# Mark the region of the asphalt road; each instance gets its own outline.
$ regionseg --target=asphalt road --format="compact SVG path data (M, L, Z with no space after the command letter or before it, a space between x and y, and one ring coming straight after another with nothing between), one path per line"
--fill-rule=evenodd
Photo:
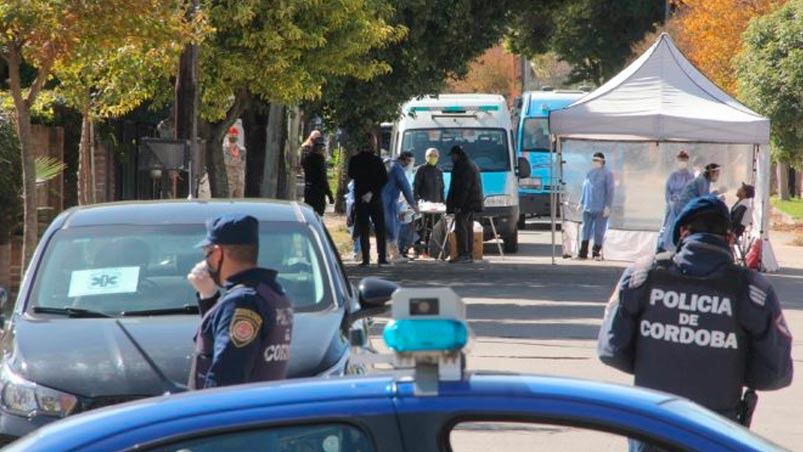
M465 299L470 326L475 336L468 356L468 368L568 376L630 384L629 376L601 364L596 357L596 340L605 305L626 263L565 260L558 258L556 265L552 265L549 233L545 231L527 231L520 234L520 253L502 258L495 256L495 247L486 243L486 262L470 265L453 265L432 261L420 261L387 267L348 268L355 282L364 276L380 276L408 287L449 286ZM791 387L777 392L762 393L754 420L754 430L788 448L803 450L803 429L798 422L803 416L803 383L797 378ZM797 367L803 360L799 338L803 336L803 262L801 249L787 246L779 238L775 251L784 269L770 277L784 306L788 322L796 339L793 353ZM471 428L454 440L471 446L463 450L490 450L502 444L514 444L534 433L504 428ZM559 430L538 433L539 440L546 434L557 447L586 444L601 438L584 438L583 433Z

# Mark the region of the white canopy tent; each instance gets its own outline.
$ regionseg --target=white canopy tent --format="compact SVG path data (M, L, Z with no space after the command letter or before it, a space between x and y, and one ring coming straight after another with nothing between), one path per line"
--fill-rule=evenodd
M578 220L571 203L576 204L578 191L593 152L603 152L615 176L617 189L605 246L606 258L614 260L633 260L654 249L664 210L664 182L670 173L675 153L682 148L693 154L692 165L698 169L711 161L723 165L723 177L718 188L731 200L740 181L755 184L753 235L763 241L763 266L770 271L779 269L767 237L769 221L770 160L768 147L770 130L770 120L745 107L716 86L689 62L667 34L662 34L653 46L619 74L596 90L564 109L550 112L549 126L557 144L554 150L559 155L552 161L561 162L554 172L566 188L562 193L564 253L572 251ZM553 223L557 217L556 207L553 211Z

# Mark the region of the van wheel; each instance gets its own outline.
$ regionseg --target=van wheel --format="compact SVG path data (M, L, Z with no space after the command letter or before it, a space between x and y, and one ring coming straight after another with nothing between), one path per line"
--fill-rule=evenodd
M521 230L525 230L526 228L526 218L524 214L521 214L518 219L517 226L518 229Z
M513 254L518 252L518 231L516 230L509 235L504 238L503 245L503 249L506 254Z

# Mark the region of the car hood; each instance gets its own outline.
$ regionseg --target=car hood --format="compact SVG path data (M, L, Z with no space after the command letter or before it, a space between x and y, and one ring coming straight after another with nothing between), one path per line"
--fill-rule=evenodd
M37 318L18 316L14 321L10 340L6 341L12 370L27 380L52 388L85 397L128 395L158 395L166 392L169 388L158 376L117 323L117 319ZM120 322L165 375L174 382L184 386L188 380L195 331L200 322L199 316L180 316L121 318ZM345 346L339 332L342 315L337 309L328 312L296 314L295 318L288 374L290 378L310 376L320 371L331 360L333 352L342 355Z

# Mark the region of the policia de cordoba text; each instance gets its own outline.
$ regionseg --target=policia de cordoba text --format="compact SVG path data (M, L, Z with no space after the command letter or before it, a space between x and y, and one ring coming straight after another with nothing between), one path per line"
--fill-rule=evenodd
M698 326L699 318L699 313L706 314L721 315L732 317L732 306L730 298L693 293L679 292L657 288L653 288L650 293L649 304L654 305L659 302L668 309L675 309L680 311L677 325L641 320L639 327L640 336L682 344L691 344L702 347L739 349L735 333L712 330L691 328Z

